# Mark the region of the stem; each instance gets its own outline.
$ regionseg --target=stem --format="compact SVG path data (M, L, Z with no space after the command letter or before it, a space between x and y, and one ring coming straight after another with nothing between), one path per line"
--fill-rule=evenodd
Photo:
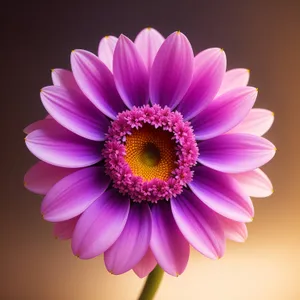
M139 300L151 300L154 298L155 294L158 289L163 277L164 271L157 265L154 269L148 276L142 291L140 295Z

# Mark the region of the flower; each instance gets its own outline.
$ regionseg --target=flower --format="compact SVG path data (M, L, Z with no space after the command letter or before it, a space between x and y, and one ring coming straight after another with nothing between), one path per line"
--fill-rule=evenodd
M40 161L25 174L25 186L33 192L45 195L41 205L41 212L45 220L54 223L54 234L61 239L72 239L72 252L81 259L89 259L104 253L104 260L108 271L114 274L120 274L133 269L138 276L144 277L158 264L169 274L176 276L184 271L188 262L190 245L208 258L215 259L223 257L226 239L242 242L248 237L245 223L252 221L254 211L250 196L265 197L272 193L272 185L269 179L259 168L270 160L275 154L275 148L273 144L261 136L271 127L274 118L273 113L264 109L253 108L257 95L257 89L247 86L250 72L245 69L234 69L226 72L226 57L223 49L215 48L204 50L194 57L191 45L183 33L175 32L165 39L155 29L147 28L140 32L134 42L122 34L119 38L108 36L100 41L98 57L88 51L76 50L71 53L72 72L56 68L52 72L53 85L41 89L41 100L49 115L25 128L27 147Z

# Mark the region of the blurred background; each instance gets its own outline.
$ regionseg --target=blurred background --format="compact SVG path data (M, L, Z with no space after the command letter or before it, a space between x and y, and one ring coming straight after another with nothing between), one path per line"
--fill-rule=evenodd
M300 71L300 0L274 1L251 0L223 1L180 0L166 1L114 1L90 0L69 2L53 0L39 1L11 1L1 8L1 119L1 182L0 222L1 234L0 261L0 299L63 300L135 299L144 283L133 272L120 276L112 276L105 269L102 257L82 262L71 254L70 243L53 239L51 224L42 220L39 211L41 198L23 189L23 175L36 160L25 147L22 129L28 124L46 115L39 98L40 87L51 84L50 69L58 67L69 68L69 56L72 49L81 48L96 52L100 38L110 34L117 36L122 33L133 39L142 28L149 26L157 28L165 37L177 29L187 35L196 53L207 47L222 47L227 54L228 68L245 67L251 70L250 85L260 88L256 106L266 108L275 112L275 124L266 136L278 147L275 159L264 168L274 184L275 193L267 199L254 199L256 214L253 222L249 226L249 239L243 244L228 242L225 257L218 261L212 261L203 257L199 253L193 252L186 271L177 278L166 275L156 299L227 300L296 300L300 299L300 147L299 133L300 129Z

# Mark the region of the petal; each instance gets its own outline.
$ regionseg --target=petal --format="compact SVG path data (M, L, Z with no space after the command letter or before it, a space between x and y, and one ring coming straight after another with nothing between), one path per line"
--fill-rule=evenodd
M260 169L256 169L246 172L242 173L232 174L232 177L238 181L240 185L247 195L254 197L256 197L261 198L270 196L273 192L273 187L271 182L267 175L261 170Z
M67 240L72 238L73 232L77 223L79 216L72 218L72 219L56 223L54 223L53 232L54 236L59 239L63 240Z
M73 173L59 181L47 194L42 201L41 212L45 220L52 222L58 222L67 220L79 215L87 209L96 199L102 195L107 188L110 182L110 178L105 173L103 167L93 167L89 168L86 168Z
M194 118L191 121L195 133L196 139L203 140L210 139L226 132L241 122L247 115L253 106L257 96L257 90L252 87L242 87L230 91L222 95L210 104L206 109L202 111Z
M247 227L246 227L245 223L235 221L222 216L218 214L218 218L222 228L223 228L225 235L226 239L229 239L236 242L243 242L247 239L248 235Z
M185 269L188 261L189 255L189 245L180 231L173 217L170 207L170 203L165 201L160 201L152 207L152 225L153 223L152 231L152 235L151 239L150 244L151 249L158 263L164 270L164 271L173 276L177 276L181 274Z
M133 42L125 36L121 35L119 39L114 53L113 64L113 69L114 77L117 89L120 95L127 107L131 109L134 106L141 106L148 103L149 99L148 82L148 74L144 63L140 55Z
M152 28L148 27L141 31L137 36L135 40L135 43L136 47L140 54L145 64L148 71L150 72L153 62L158 51L164 41L164 37L156 30Z
M72 72L68 70L60 69L52 69L52 70L51 74L53 83L55 86L59 86L63 87L67 89L71 89L76 91L80 93L82 93L82 92L77 84Z
M171 206L173 215L176 222L183 235L192 246L208 258L217 259L224 255L225 243L224 233L219 223L217 214L198 199L194 193L185 189L183 193L174 198L171 199Z
M152 223L151 218L151 212L147 203L134 203L131 207L125 227L121 234L115 243L105 252L104 257L106 267L109 272L113 274L118 275L126 272L133 268L144 256L148 250L151 236Z
M33 123L32 123L23 129L23 132L26 134L28 134L34 131L34 130L41 129L43 126L45 122L44 123L44 118L43 120L39 120ZM49 119L47 115L46 120L52 119L50 117Z
M241 123L240 123L235 127L231 129L228 133L247 133L260 136L264 135L270 128L272 125L274 121L274 113L270 111L265 109L253 108Z
M123 196L114 190L108 190L101 196L83 213L78 222L75 229L72 240L72 248L74 255L75 255L83 259L87 259L95 257L101 254L114 244L122 232L126 223L130 207L130 202L129 198Z
M250 197L246 196L238 184L230 175L212 170L204 166L199 166L194 169L194 175L193 180L189 185L189 186L196 196L209 207L216 212L228 218L241 222L248 222L252 220L254 213L254 209Z
M96 141L101 141L105 140L107 130L109 125L109 121L84 95L73 90L69 90L63 87L53 86L49 86L41 89L41 99L45 108L52 116L56 121L69 130L85 138Z
M213 169L223 172L232 173L237 173L249 171L259 167L265 164L275 156L276 147L269 141L261 137L247 134L225 134L227 135L222 135L209 140L204 141L199 144L199 156L198 161L202 164Z
M188 40L185 35L179 32L173 32L165 41L160 48L153 63L150 76L150 99L153 104L158 104L162 106L168 105L170 109L174 109L182 99L190 86L192 78L194 65L194 57L192 48Z
M240 68L236 68L238 69L233 69L226 72L223 79L222 83L217 95L218 96L230 90L235 88L247 86L249 79L250 75L250 71L248 69Z
M193 77L192 82L187 92L177 108L183 115L186 119L190 119L195 116L207 106L214 98L218 91L225 73L226 67L226 57L225 53L222 49L218 48L213 48L200 52L195 58L195 68Z
M60 180L70 174L76 171L78 169L71 168L73 169L57 167L44 162L40 161L30 168L27 172L24 177L24 184L27 189L35 193L44 195Z
M113 56L115 48L116 45L118 40L117 37L113 36L104 36L106 37L102 38L99 44L98 51L98 56L101 61L106 65L111 72L112 72L113 66Z
M148 248L148 250L144 256L139 262L133 269L133 270L138 277L143 278L146 276L148 276L150 272L154 269L157 264L157 262L150 248Z
M115 119L117 114L126 108L116 89L112 73L109 70L104 63L100 61L98 57L88 51L82 50L74 50L71 55L71 64L74 76L79 86L83 92L88 98L99 110L110 118Z
M55 120L47 119L43 121L41 129L38 129L30 133L25 139L26 145L33 155L47 163L57 166L69 168L77 168L92 165L98 162L102 159L102 153L101 155L102 148L100 143L82 138L69 131L60 125Z

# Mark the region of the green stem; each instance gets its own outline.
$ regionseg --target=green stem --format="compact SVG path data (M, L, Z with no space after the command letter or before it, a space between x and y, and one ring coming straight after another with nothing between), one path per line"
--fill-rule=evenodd
M142 291L140 295L139 300L151 300L154 298L155 294L158 289L163 277L164 271L157 265L154 269L148 276Z

